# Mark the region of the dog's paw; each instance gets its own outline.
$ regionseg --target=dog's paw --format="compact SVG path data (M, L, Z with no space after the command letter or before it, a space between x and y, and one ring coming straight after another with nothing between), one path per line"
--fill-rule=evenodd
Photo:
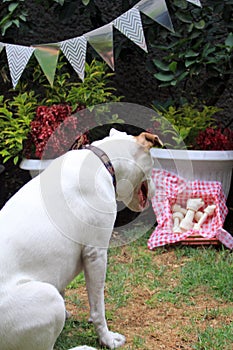
M116 333L109 331L107 334L100 339L100 343L101 345L106 346L111 349L114 349L124 345L125 341L125 337L122 335L118 333Z
M79 346L68 350L98 350L95 348L91 347L84 345L85 346Z
M79 346L68 350L98 350L95 348L91 347L84 345L85 346Z
M89 316L88 323L93 324L93 319L90 317Z
M65 316L66 320L70 318L71 318L72 315L71 314L69 311L65 310Z

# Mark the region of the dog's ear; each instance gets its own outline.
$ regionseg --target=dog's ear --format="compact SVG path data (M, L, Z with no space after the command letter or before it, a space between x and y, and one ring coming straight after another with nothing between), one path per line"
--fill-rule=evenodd
M138 143L139 143L144 147L148 149L148 150L154 146L163 146L163 144L162 142L157 135L154 135L150 133L146 132L142 132L141 134L135 137Z

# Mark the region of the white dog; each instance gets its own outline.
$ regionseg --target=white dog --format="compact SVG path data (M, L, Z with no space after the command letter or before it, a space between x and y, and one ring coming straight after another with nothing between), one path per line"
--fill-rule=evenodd
M153 193L152 183L150 177L153 163L149 150L153 145L160 142L157 136L143 133L136 137L112 129L108 138L92 143L107 154L116 173L111 175L99 157L90 150L73 150L54 160L46 170L30 181L11 198L0 212L0 350L52 350L56 340L63 328L66 314L64 301L61 295L67 285L80 271L84 270L90 306L90 315L96 329L101 344L113 349L123 345L125 341L124 336L109 331L105 318L104 289L108 246L116 216L116 200L122 201L133 211L142 211ZM73 349L93 349L85 345ZM114 189L113 178L115 174L116 186Z

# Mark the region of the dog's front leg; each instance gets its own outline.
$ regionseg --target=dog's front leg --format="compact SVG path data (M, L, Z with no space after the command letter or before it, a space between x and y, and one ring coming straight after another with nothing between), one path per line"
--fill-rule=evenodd
M104 249L92 247L85 247L83 253L83 261L86 283L90 307L90 315L93 322L96 328L99 338L100 344L109 347L110 349L114 349L121 346L125 343L125 338L123 335L109 331L107 325L105 314L104 291L105 280L106 276L107 254L107 249Z

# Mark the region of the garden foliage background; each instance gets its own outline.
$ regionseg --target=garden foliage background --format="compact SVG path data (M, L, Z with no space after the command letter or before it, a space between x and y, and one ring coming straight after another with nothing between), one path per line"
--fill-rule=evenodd
M222 1L218 0L202 0L202 9L184 0L165 0L175 29L175 34L170 33L169 31L142 14L142 21L149 52L146 53L114 28L115 75L111 79L111 85L116 88L117 95L124 96L123 101L140 104L149 107L155 102L166 103L170 100L178 104L185 98L191 103L197 98L206 103L222 108L221 119L225 125L232 125L233 93L232 50L227 50L223 47L227 37L232 45L232 36L228 36L233 32L233 0ZM28 46L34 44L39 44L57 42L79 36L110 22L139 2L132 0L110 1L102 0L9 0L0 3L0 41L2 42ZM9 97L13 95L5 49L0 53L0 94ZM16 190L9 185L12 181L9 172L4 174L4 184L1 180L1 205ZM169 73L173 74L173 80L158 80L164 68L160 63L163 57L170 63ZM19 187L28 179L26 174L22 175L18 168L7 165L7 170L20 173L18 180L14 180ZM87 61L91 62L91 60L98 55L88 45ZM190 56L190 49L199 52L199 56ZM79 79L73 69L69 67L74 80ZM26 68L22 76L27 78L29 73ZM163 46L171 47L168 51L164 50ZM33 82L29 82L29 88L33 88ZM173 65L173 59L177 61L178 65ZM185 62L185 72L181 73ZM10 4L12 12L7 9ZM185 37L187 41L182 41Z
M125 96L125 101L144 105L150 107L153 101L165 102L171 96L177 100L176 90L180 96L192 99L196 97L224 109L224 118L230 118L233 105L233 97L232 67L221 60L220 55L227 57L225 52L218 49L209 53L203 50L208 42L212 49L217 44L223 44L228 32L233 33L233 0L218 1L202 0L202 9L184 0L166 0L167 5L177 37L182 39L187 38L186 43L181 41L177 47L171 47L167 52L161 49L161 45L168 46L173 43L174 36L166 29L142 14L142 20L149 52L146 53L123 35L114 29L115 75L112 79L113 84L116 88L119 95ZM79 36L110 22L139 2L134 0L109 1L103 0L17 0L9 0L0 4L0 13L4 13L4 8L11 3L19 4L13 17L20 17L22 11L26 16L26 21L19 19L19 27L12 24L0 38L3 42L29 46L33 44L41 44L57 42ZM201 62L195 68L194 74L188 81L183 79L177 86L158 87L162 83L153 75L159 72L153 61L165 55L174 54L174 60L185 61L182 55L178 58L176 52L182 52L186 55L191 46L197 43L196 32L201 42L195 48L203 57L194 57L194 60ZM0 93L7 94L12 86L10 80L4 49L0 56ZM207 68L210 80L208 87L213 86L217 87L216 96L207 97L208 89L204 90L200 96L200 82L206 79ZM88 45L88 60L98 55ZM195 28L190 29L190 22L194 18L196 23ZM216 65L220 71L214 72ZM232 64L232 51L229 56ZM206 22L203 26L203 17ZM71 70L74 76L79 77ZM187 17L190 12L192 17ZM194 80L194 85L190 83Z

